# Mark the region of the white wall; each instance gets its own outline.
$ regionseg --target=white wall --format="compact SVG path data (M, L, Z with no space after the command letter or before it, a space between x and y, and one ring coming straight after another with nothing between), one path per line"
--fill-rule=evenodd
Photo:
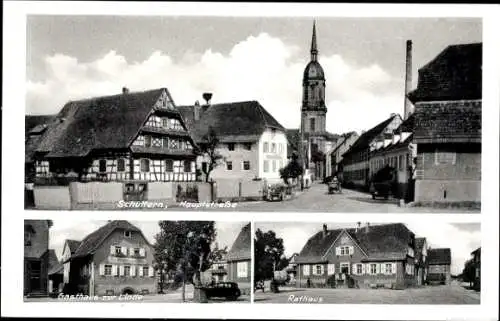
M287 145L288 143L285 132L277 130L266 129L263 133L259 141L259 151L258 155L259 165L259 171L258 173L259 177L266 179L271 182L280 180L279 169L287 165ZM269 164L268 171L264 172L264 164L265 160ZM264 152L264 146L267 142L269 147L268 152ZM274 143L276 147L275 152L272 151L272 144ZM273 167L273 162L275 163L274 168Z

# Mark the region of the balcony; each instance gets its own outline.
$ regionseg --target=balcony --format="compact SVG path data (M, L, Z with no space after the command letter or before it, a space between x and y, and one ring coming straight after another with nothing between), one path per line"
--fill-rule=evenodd
M169 149L161 147L155 147L135 146L131 146L130 148L133 153L144 154L160 155L165 156L195 156L193 149Z
M185 137L189 137L189 133L186 130L182 129L170 129L163 127L144 126L142 129L142 132L153 133L171 136Z

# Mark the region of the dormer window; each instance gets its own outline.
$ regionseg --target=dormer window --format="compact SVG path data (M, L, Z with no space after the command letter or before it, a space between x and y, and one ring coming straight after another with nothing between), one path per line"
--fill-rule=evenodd
M124 237L129 238L131 238L132 232L130 230L126 230L125 232L124 230Z

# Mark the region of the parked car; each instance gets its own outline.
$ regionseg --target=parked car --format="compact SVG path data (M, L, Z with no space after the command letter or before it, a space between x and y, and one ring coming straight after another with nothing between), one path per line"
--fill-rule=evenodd
M396 195L397 182L397 178L396 171L393 167L387 166L381 169L376 173L373 176L369 184L369 191L373 199L377 197L382 197L387 200L391 195Z
M228 300L234 301L241 296L241 292L239 288L237 283L233 282L219 282L205 288L205 292L208 299L213 298L225 298Z
M275 199L279 199L277 200L281 201L285 200L287 192L287 188L288 188L285 184L277 183L278 184L273 184L269 186L268 187L267 195L266 199L269 201L273 201Z

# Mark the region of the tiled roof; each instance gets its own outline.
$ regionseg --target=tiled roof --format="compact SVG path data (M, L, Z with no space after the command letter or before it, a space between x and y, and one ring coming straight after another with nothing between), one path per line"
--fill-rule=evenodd
M415 143L481 143L482 127L481 121L482 113L482 103L479 101L469 101L467 102L441 102L431 103L427 106L420 106L416 108L415 116L414 139Z
M227 254L226 258L229 263L229 261L250 260L251 258L250 248L251 246L251 235L250 222L244 226L238 235L231 248Z
M164 92L169 96L168 90L163 88L139 92L134 92L110 96L106 96L68 102L57 115L56 119L48 129L37 149L40 152L48 152L47 157L81 157L96 149L123 149L128 148L139 131L146 121L154 106ZM177 113L175 108L170 112Z
M364 133L356 140L352 146L343 156L344 157L348 155L368 148L372 140L382 133L387 126L392 122L395 117L400 117L397 115L391 115L390 117L369 130Z
M214 129L221 142L253 142L258 140L266 128L276 129L281 131L285 131L282 125L257 101L243 101L230 103L214 104L208 106L200 106L200 113L199 120L196 121L194 117L194 110L195 106L179 106L178 109L181 113L182 117L190 130L196 142L200 142L203 136L207 134L210 126Z
M109 222L98 229L85 237L69 260L78 258L93 254L94 251L97 250L104 240L112 233L117 229L128 230L139 232L142 234L141 230L133 225L127 221L119 220Z
M55 115L43 115L37 116L29 115L25 115L25 163L32 162L35 152L43 138L49 126L55 119Z
M80 245L81 243L81 241L67 239L66 242L68 244L71 254L73 254Z
M410 100L414 103L424 101L460 100L481 99L482 95L482 43L466 44L450 45L425 66L419 69L418 83L417 89L409 93Z
M429 265L447 265L451 264L451 250L448 248L438 248L436 249L430 249L428 250L427 261Z
M48 273L49 275L56 274L62 274L63 272L63 266L58 259L54 249L49 249L49 262Z
M374 260L389 259L400 260L406 258L408 245L414 236L412 232L403 224L399 223L392 224L370 225L366 231L365 227L346 229L345 230L358 244L363 251L368 255L368 259ZM313 263L327 261L323 257L334 242L344 229L337 229L333 230L328 230L326 236L323 238L323 230L317 233L309 239L296 259L296 263Z

